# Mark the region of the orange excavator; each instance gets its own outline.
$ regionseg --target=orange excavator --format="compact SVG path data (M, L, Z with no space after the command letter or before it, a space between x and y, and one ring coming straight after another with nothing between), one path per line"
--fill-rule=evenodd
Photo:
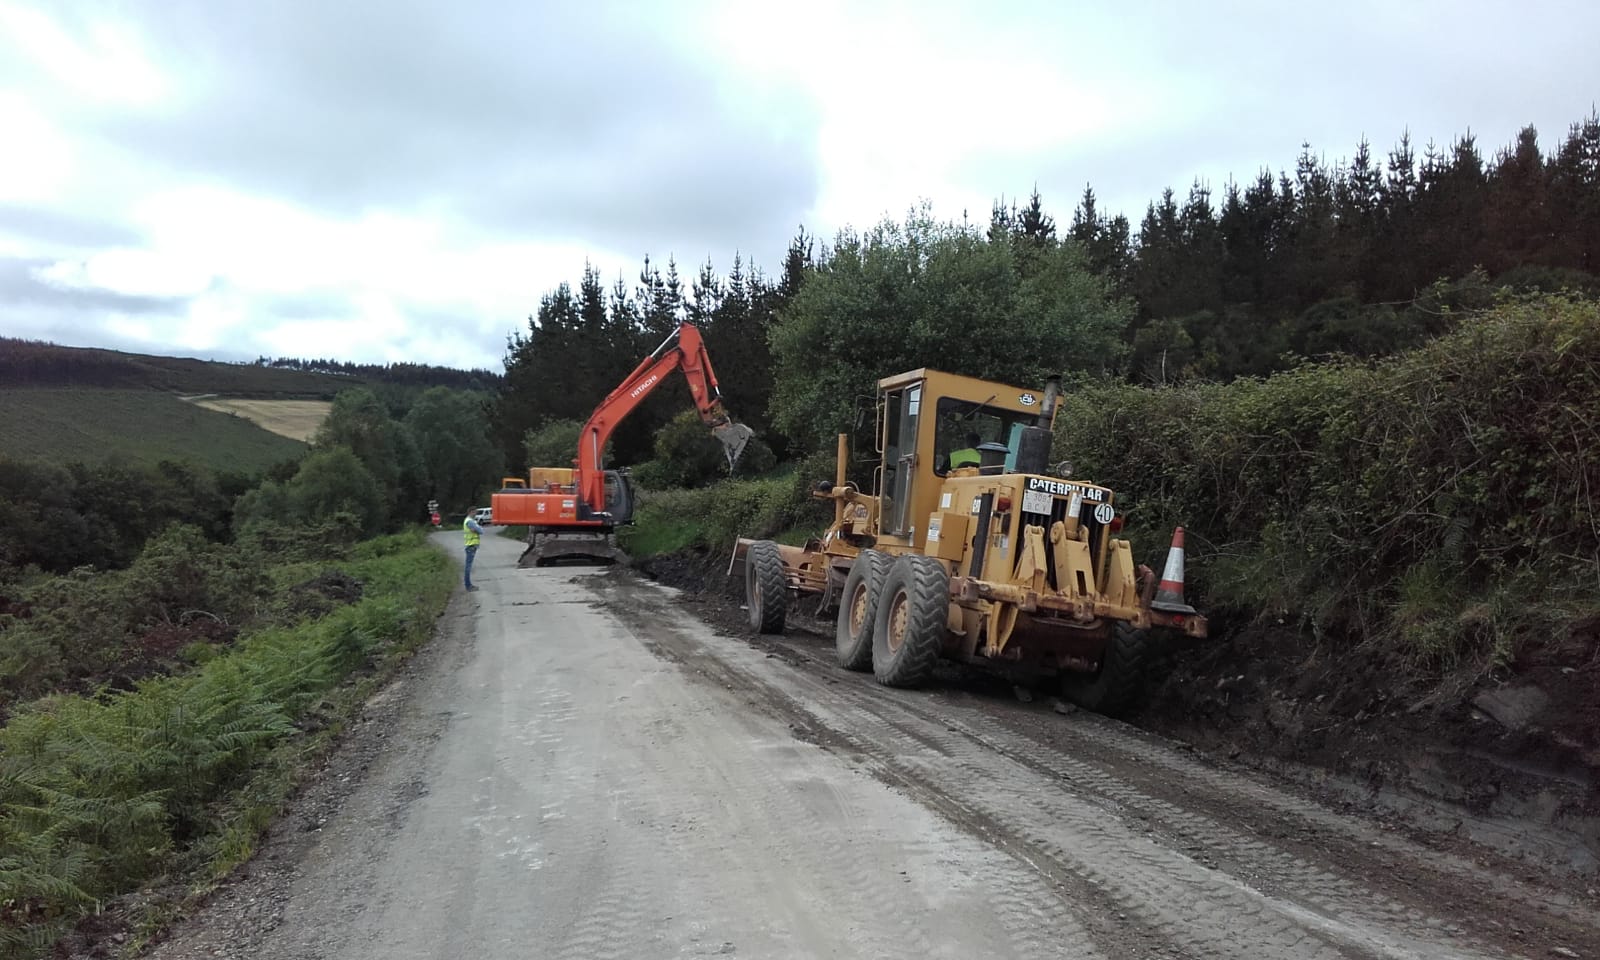
M698 327L685 321L602 401L583 425L573 468L531 468L526 484L519 478L506 478L500 491L491 496L491 523L498 525L526 525L528 546L519 561L520 566L543 566L562 558L585 557L614 562L628 559L616 543L616 528L631 523L635 498L627 470L606 470L602 458L611 433L676 369L684 373L700 417L723 446L731 472L754 433L748 425L735 423L724 409L713 369Z

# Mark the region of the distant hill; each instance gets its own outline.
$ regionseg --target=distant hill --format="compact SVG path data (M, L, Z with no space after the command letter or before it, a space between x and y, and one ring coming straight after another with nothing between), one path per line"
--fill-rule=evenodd
M468 390L495 390L501 377L489 370L463 370L419 364L355 364L331 360L261 359L247 364L136 354L98 348L82 348L11 338L0 338L0 389L12 387L83 387L155 390L184 395L218 394L236 398L330 400L337 392L355 386L385 386L420 389L436 385Z
M7 457L41 459L60 463L122 458L153 464L164 459L196 461L220 470L255 474L276 463L303 455L306 444L269 431L243 417L205 408L160 390L86 387L0 388L0 451Z
M484 391L498 389L500 376L488 370L467 371L421 364L354 364L331 360L267 359L236 363L136 354L106 349L70 347L38 341L0 337L0 456L90 462L116 456L152 463L165 459L193 460L232 471L253 472L300 455L338 392L356 387L372 388L392 409L403 410L419 391L435 386Z
M0 339L0 387L83 387L154 390L177 394L221 394L267 398L331 399L338 391L363 383L363 378L195 359L143 355L96 348L82 348L15 339Z

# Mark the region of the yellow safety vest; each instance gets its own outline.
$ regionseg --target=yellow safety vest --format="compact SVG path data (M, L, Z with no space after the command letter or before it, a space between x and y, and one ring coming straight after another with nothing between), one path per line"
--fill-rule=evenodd
M480 542L480 534L469 527L472 519L469 515L463 522L464 542L466 546L477 546Z
M950 456L950 465L952 469L964 466L979 466L981 462L981 457L978 451L972 448L963 448L952 452Z

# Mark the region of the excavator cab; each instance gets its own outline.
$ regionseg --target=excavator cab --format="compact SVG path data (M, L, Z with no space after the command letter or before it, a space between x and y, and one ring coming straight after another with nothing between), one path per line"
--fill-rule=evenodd
M619 526L631 524L636 500L635 494L629 473L625 470L606 470L605 474L606 510L613 524Z

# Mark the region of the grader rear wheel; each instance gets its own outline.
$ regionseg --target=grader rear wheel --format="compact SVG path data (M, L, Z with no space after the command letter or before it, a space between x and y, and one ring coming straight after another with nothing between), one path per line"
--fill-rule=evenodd
M836 650L838 663L846 669L864 671L872 667L873 637L876 624L878 603L882 592L882 584L892 558L881 552L869 549L860 551L851 567L841 591L836 624Z
M746 598L750 627L760 634L782 633L785 625L788 596L788 581L777 545L771 541L758 541L751 544L746 554Z
M923 684L933 671L948 631L948 575L938 561L925 556L910 555L898 558L889 570L881 588L873 637L873 670L878 683L895 687L914 687Z

